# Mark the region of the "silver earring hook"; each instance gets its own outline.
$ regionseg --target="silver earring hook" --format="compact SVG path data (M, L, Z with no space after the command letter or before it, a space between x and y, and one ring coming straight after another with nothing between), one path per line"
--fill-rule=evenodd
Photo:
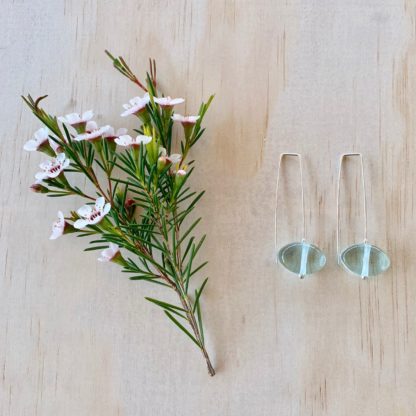
M281 167L282 161L285 156L293 156L299 159L300 182L301 190L301 198L302 210L303 226L302 241L306 241L306 224L305 213L304 194L303 177L302 162L302 158L301 154L297 153L281 153L279 159L276 185L275 206L275 251L278 252L277 229L277 224L278 204L278 200L279 182L281 174ZM277 257L276 260L277 263Z
M339 173L338 172L337 192L337 254L338 264L340 264L340 187L342 172L343 162L346 157L354 157L356 156L360 158L361 170L362 184L363 194L364 192L363 199L364 221L364 242L367 243L367 211L366 190L364 170L363 156L362 153L345 153L340 156Z

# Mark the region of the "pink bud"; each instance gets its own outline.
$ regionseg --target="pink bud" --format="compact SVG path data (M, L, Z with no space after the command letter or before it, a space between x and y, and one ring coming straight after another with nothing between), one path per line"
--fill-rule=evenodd
M30 188L33 192L38 193L47 193L49 192L48 188L40 184L36 184L36 183L32 185L31 184Z

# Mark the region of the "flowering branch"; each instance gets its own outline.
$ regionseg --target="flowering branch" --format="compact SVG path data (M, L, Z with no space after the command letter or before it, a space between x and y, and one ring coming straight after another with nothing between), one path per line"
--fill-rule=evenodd
M38 105L46 96L34 100L30 95L22 98L34 114L44 125L24 147L27 151L39 151L53 157L40 165L41 171L36 174L36 182L31 186L32 190L53 197L77 195L85 199L87 204L66 216L59 210L57 220L52 227L51 239L56 239L64 234L73 233L80 237L93 237L85 251L102 250L99 261L115 263L122 267L122 272L130 274L130 280L142 280L169 288L178 295L179 301L177 305L161 300L145 297L153 304L161 308L172 323L191 339L201 351L206 361L209 374L213 376L215 372L206 349L201 309L201 296L206 285L208 277L192 291L194 277L208 262L195 263L206 236L198 239L193 233L202 218L190 221L190 215L205 192L191 191L188 181L194 169L194 161L187 163L187 157L191 149L203 134L202 121L214 96L201 105L197 116L184 116L174 113L174 107L184 102L182 98L165 97L157 88L155 61L150 59L150 70L144 83L138 80L122 57L115 58L106 50L116 69L146 92L144 96L131 99L125 106L121 117L134 116L140 121L135 136L130 136L125 128L116 130L108 125L100 127L92 120L94 112L74 113L61 118L49 114ZM94 188L96 195L91 195L70 182L70 175L84 175ZM172 153L172 148L176 146L173 140L173 121L179 121L183 127L183 138L179 145L181 153Z

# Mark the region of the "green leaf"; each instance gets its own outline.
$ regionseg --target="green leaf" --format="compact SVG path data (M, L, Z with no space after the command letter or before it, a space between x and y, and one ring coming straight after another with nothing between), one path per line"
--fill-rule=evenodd
M168 309L176 310L182 312L186 313L185 309L182 308L175 305L170 304L153 298L147 297L145 297L145 299L163 308Z
M203 345L204 343L204 333L202 319L202 315L199 301L197 304L196 302L196 310L198 322L198 325L202 342Z
M193 335L181 324L175 319L169 311L165 310L165 313L171 321L189 337L199 348L203 348L202 347Z
M104 245L106 246L97 246L85 248L84 251L88 251L103 250L108 248L108 245Z
M208 264L208 261L205 261L190 273L189 278L196 274L199 271Z
M201 217L194 221L194 222L182 236L177 245L180 246L181 244L194 229L199 223L200 222L202 218Z
M208 276L203 282L199 290L195 290L195 299L194 304L193 311L195 314L195 311L199 303L201 295L203 291L208 280Z

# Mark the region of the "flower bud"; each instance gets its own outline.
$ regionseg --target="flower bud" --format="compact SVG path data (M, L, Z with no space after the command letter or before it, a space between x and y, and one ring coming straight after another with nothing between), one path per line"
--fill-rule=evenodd
M181 169L177 171L175 177L175 186L178 187L182 185L185 180L187 172L183 169Z
M165 156L161 156L158 158L157 165L157 169L159 173L163 171L168 165L170 163L166 157Z
M31 184L30 188L33 192L38 193L45 193L45 194L49 192L49 189L41 184L36 183L32 185Z
M126 200L124 206L127 212L127 213L130 218L133 217L136 208L135 201L132 199L130 198Z
M126 200L125 204L125 208L128 209L132 207L134 205L135 201L132 199L130 198Z

